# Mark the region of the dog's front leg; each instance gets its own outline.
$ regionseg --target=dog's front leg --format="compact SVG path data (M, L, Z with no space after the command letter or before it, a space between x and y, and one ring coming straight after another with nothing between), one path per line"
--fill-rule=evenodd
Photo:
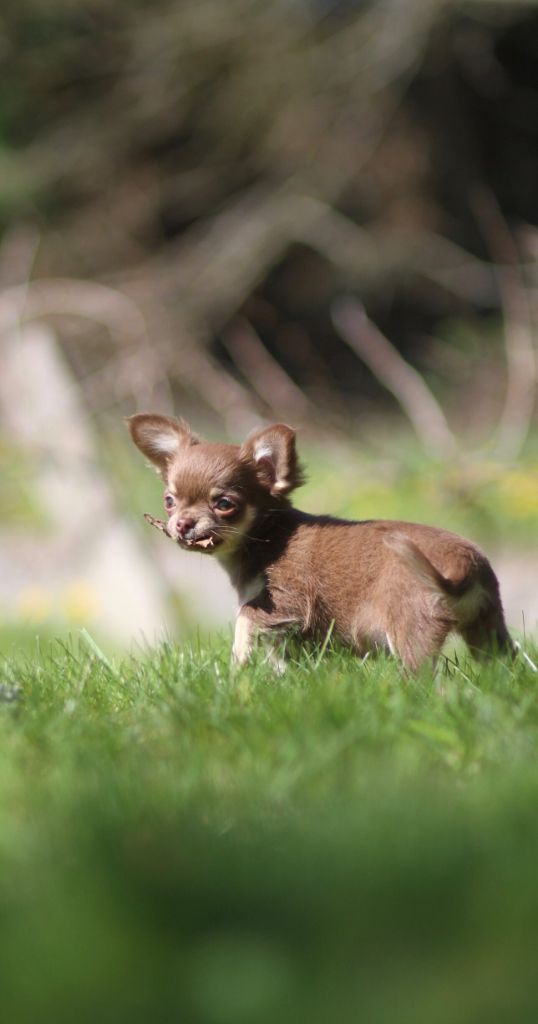
M257 630L252 614L252 610L244 604L239 610L237 614L232 652L232 659L235 664L241 666L247 663L254 647Z
M281 675L285 670L286 664L278 649L278 642L277 638L269 639L270 635L276 627L266 621L259 622L260 615L265 620L264 613L250 605L244 604L239 610L237 614L232 652L232 660L237 666L242 666L247 663L259 637L266 641L266 660L272 667L277 674Z

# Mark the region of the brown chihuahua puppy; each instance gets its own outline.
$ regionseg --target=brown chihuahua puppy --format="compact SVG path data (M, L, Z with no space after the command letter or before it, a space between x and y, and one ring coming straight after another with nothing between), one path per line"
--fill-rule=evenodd
M427 659L436 659L449 632L459 632L474 652L482 655L495 650L512 654L516 651L505 625L497 578L484 554L472 543L445 530L405 522L374 520L354 522L304 513L292 507L288 495L304 481L296 451L294 430L280 423L251 435L242 446L201 442L183 421L146 413L127 420L133 441L159 471L165 484L164 502L169 522L149 519L182 547L215 555L227 572L240 600L232 655L241 665L248 660L257 635L297 628L304 637L323 638L332 627L335 636L362 656L381 649L399 657L407 669L414 671Z

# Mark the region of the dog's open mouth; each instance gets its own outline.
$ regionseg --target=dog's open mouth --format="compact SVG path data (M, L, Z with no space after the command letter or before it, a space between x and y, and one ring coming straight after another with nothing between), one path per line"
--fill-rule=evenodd
M195 548L207 551L211 551L219 544L220 540L216 537L209 533L196 538L184 539L177 538L177 541L182 547ZM170 537L167 527L167 522L156 518L151 515L146 513L144 517L148 523L165 534L166 536Z
M207 535L194 539L188 539L181 541L182 544L188 547L200 548L204 550L212 550L216 545L216 539L211 535L207 534Z

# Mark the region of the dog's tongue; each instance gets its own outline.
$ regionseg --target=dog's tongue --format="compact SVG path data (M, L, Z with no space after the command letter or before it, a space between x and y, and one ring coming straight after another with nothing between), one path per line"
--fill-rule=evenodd
M166 534L166 536L170 536L167 530L167 524L165 521L158 519L145 512L144 517L146 521L157 529ZM209 536L198 540L187 541L188 546L196 546L205 549L212 548L214 545L214 541L213 537Z

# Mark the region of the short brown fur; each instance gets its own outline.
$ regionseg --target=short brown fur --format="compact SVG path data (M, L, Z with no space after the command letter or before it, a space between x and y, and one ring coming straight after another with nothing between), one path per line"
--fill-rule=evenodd
M378 520L354 522L304 513L292 507L287 495L302 482L303 474L296 455L294 431L281 423L258 432L240 446L199 442L183 422L146 414L130 418L129 426L134 441L160 472L166 487L165 497L169 515L167 533L185 547L202 546L220 560L238 593L239 605L233 654L240 663L247 661L259 633L279 635L292 627L304 637L321 638L329 631L360 655L381 650L395 654L411 672L438 655L449 632L459 633L479 657L496 651L513 654L514 647L505 624L497 579L485 555L470 541L441 529L412 523Z

